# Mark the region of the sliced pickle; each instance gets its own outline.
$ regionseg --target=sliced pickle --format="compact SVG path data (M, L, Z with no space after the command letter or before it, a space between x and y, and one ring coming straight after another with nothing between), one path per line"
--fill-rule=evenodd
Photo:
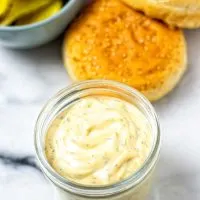
M9 9L11 5L11 0L0 0L0 17L3 17Z
M0 25L9 25L11 24L18 19L28 14L29 14L33 13L42 8L48 5L53 1L51 0L28 0L30 1L24 0L13 0L12 3L11 7L7 14L0 20Z
M51 3L51 4L44 8L40 9L37 13L33 13L32 15L28 15L23 17L16 21L16 25L21 25L32 24L46 19L57 13L62 7L62 0L53 0L55 1Z

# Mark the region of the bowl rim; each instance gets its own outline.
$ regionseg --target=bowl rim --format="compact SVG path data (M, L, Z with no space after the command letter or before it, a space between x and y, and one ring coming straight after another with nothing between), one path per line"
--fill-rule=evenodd
M46 19L32 24L16 26L0 26L0 31L15 31L26 30L39 27L44 25L45 24L46 24L58 18L65 13L66 10L70 9L70 7L74 5L77 1L79 1L81 2L82 0L81 1L79 0L67 0L69 1L65 3L65 4L60 11L50 17L49 17Z

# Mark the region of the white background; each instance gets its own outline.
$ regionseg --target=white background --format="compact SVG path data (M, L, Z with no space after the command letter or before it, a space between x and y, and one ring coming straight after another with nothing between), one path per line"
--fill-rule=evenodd
M62 37L60 39L40 48L29 50L11 50L0 47L0 155L13 155L17 157L34 156L33 139L33 132L35 121L40 110L46 101L59 90L71 83L63 66L61 56L61 49ZM159 162L158 179L156 186L160 194L160 200L200 200L200 30L186 31L186 36L188 44L189 64L187 72L181 82L176 89L165 98L154 104L156 110L160 118L162 128L163 144L161 158ZM11 200L20 200L25 199L34 200L53 199L53 192L51 187L44 178L40 172L30 167L7 164L0 159L0 199Z

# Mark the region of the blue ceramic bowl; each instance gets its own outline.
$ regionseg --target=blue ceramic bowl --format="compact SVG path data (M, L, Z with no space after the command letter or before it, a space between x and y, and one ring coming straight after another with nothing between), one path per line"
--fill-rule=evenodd
M33 24L29 25L17 26L0 26L0 42L3 46L8 47L19 49L36 47L46 43L54 39L60 35L81 9L84 5L86 1L84 0L69 0L58 13L51 17L43 21Z

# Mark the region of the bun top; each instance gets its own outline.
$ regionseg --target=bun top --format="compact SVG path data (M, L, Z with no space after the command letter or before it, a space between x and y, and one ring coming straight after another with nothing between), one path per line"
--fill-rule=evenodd
M89 5L79 18L73 23L66 34L65 43L64 54L68 71L71 77L76 80L99 79L109 79L119 81L127 84L143 92L147 90L156 88L164 83L166 79L178 70L184 65L185 45L183 34L179 29L170 29L164 24L148 17L134 10L117 0L98 0Z
M146 14L151 17L163 20L163 21L172 26L175 26L183 28L196 28L200 27L200 0L138 0L120 0L122 1L135 9L143 11Z
M198 9L196 8L200 9L200 0L151 0L154 1L156 3L160 3L162 4L171 6L179 8L194 9Z

